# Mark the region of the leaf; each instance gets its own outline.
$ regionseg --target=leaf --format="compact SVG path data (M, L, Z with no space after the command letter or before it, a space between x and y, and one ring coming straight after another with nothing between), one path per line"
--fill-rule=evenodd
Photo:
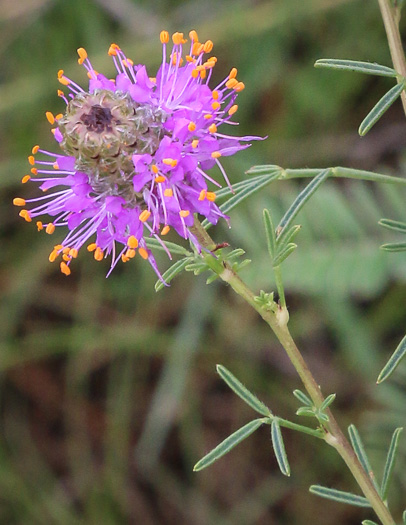
M287 231L290 225L303 206L316 191L329 175L330 169L328 168L319 173L299 194L294 201L282 218L277 228L278 235L277 236L277 240L282 239L284 235Z
M267 416L271 416L272 414L268 407L263 403L242 384L228 369L221 365L217 365L216 368L217 371L220 376L235 393L246 403L252 408L256 411L262 415Z
M300 416L309 417L316 417L316 415L314 409L310 407L299 407L296 412L296 415Z
M406 243L404 242L400 242L398 243L390 243L381 245L380 248L381 249L385 251L392 252L401 252L406 250Z
M362 507L371 507L371 505L365 497L342 491L325 487L318 485L312 485L309 489L310 493L338 502L345 503L351 505Z
M199 471L207 467L219 459L226 454L233 448L245 439L261 426L265 421L262 419L256 419L248 423L232 434L205 456L197 462L192 471Z
M364 136L381 117L400 95L405 87L405 83L401 82L390 89L378 102L372 109L365 118L362 122L360 126L358 131L360 136Z
M276 252L276 238L274 226L272 220L270 213L267 209L263 209L263 216L268 248L268 250L272 260L274 259Z
M394 371L404 356L406 352L406 335L403 338L389 360L380 373L377 380L377 384L379 384L386 380Z
M298 389L296 389L293 391L293 395L301 402L305 405L309 406L313 406L313 402L312 401L305 393Z
M280 265L297 247L298 246L294 243L289 243L278 255L274 260L273 262L273 266L275 267Z
M389 219L379 219L378 224L388 229L401 232L406 234L406 223Z
M326 398L323 402L320 407L320 411L323 411L327 409L334 401L336 397L336 396L335 392L334 394L331 394L328 396Z
M387 498L388 489L395 463L398 446L399 437L404 428L400 427L395 429L394 433L393 433L385 465L384 470L380 494L384 502Z
M147 247L151 249L157 249L162 251L166 251L162 244L162 242L172 255L174 254L186 256L191 255L190 251L180 245L171 242L165 241L161 241L161 242L154 238L147 238L146 243Z
M285 476L290 476L290 468L287 457L280 427L277 418L274 418L271 425L271 434L273 447L278 464L281 471Z
M363 520L362 523L362 525L378 525L377 523L371 520Z
M358 431L355 426L356 425L351 424L348 428L348 430L352 446L362 466L367 474L370 478L379 493L379 488L377 484L368 458L360 436Z
M276 165L257 165L250 168L250 169L246 171L246 174L272 174L276 172L280 173L279 174L283 171L281 167Z
M402 517L404 525L406 525L406 509L403 513Z
M374 63L341 59L320 59L315 62L314 67L319 68L325 68L358 72L366 74L376 75L390 77L396 77L397 73L394 69Z
M185 269L185 268L190 262L191 258L187 257L189 258L182 259L173 264L168 270L166 270L162 276L163 280L168 283L178 274ZM155 284L155 291L160 291L165 285L160 279Z

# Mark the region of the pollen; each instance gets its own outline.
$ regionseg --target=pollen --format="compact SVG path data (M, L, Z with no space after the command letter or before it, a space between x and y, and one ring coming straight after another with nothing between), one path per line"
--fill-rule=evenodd
M32 154L34 155L38 152L39 148L39 145L35 145L32 149Z
M213 158L217 158L221 157L221 152L217 151L215 151L211 153L211 157Z
M60 264L60 270L64 275L69 276L71 273L71 271L69 267L66 263L62 261Z
M26 202L25 199L19 198L14 198L13 200L13 204L16 206L25 206Z
M238 81L234 78L230 78L225 84L227 88L234 88L238 83Z
M48 224L45 229L46 233L49 234L53 234L55 230L55 225L52 223L48 223Z
M78 254L78 250L74 248L70 248L72 249L69 249L69 256L72 258L77 258Z
M172 197L173 195L173 190L170 188L168 188L164 190L164 196L167 197Z
M43 225L42 221L38 221L36 222L37 230L38 232L42 230L43 230Z
M148 260L148 252L145 248L141 247L140 249L139 247L139 253L142 258L146 260L147 258Z
M27 222L31 222L32 220L31 215L30 217L29 211L24 209L19 212L19 216L23 218Z
M214 202L216 198L216 194L213 192L207 192L206 196L207 200L212 201L210 202Z
M139 243L138 242L137 238L133 235L132 235L128 238L127 242L127 246L132 249L133 249L137 248Z
M234 105L229 109L228 113L230 116L237 112L238 108L238 105L236 104Z
M204 52L206 53L210 53L212 51L214 43L210 40L207 40L204 45L203 48Z
M165 180L166 180L164 176L160 175L154 178L155 182L160 183L165 182Z
M57 91L57 95L60 97L63 97L64 96L64 92L63 91L58 89Z
M161 233L162 237L163 236L167 235L170 230L170 227L167 225L166 225L162 228Z
M180 217L184 218L190 215L190 214L189 210L180 210L179 213Z
M26 175L22 178L21 182L24 184L28 182L31 178L31 176L30 175Z
M111 44L108 51L108 55L111 56L116 56L117 54L117 48L115 44Z
M186 43L187 40L183 38L183 33L177 32L175 32L172 36L172 40L174 45L178 45Z
M229 74L229 79L231 79L236 78L237 74L237 70L234 66L234 68L232 68Z
M157 174L159 172L159 168L155 165L153 165L152 164L151 169L154 174Z
M199 38L198 40L198 35L196 31L195 30L191 30L189 33L189 38L194 42L198 42Z
M165 158L162 160L163 164L171 166L173 168L175 168L177 165L178 161L175 159L169 158Z
M55 118L53 114L51 112L47 111L46 113L46 117L49 123L52 125L55 123Z
M191 72L191 74L192 78L196 79L199 75L199 70L197 69L193 69Z
M192 54L195 55L200 55L203 51L203 44L199 43L200 42L195 42L192 47Z
M191 132L195 131L196 129L196 124L194 122L190 122L188 126L188 130Z
M160 40L162 44L167 44L169 41L169 32L167 31L161 31L160 36Z
M125 257L129 259L134 258L136 254L136 253L135 249L130 249L132 248L128 249L125 253Z
M34 155L33 157L32 155L28 157L28 160L29 164L33 166L35 164L35 160Z
M151 212L148 210L143 210L139 216L139 220L142 222L146 222L151 215Z
M60 120L63 116L63 115L64 114L60 113L56 115L55 114L55 119L56 121Z
M234 91L238 92L236 93L240 92L245 89L245 84L243 82L239 82L233 87Z
M217 110L220 106L220 103L216 101L212 103L211 106L213 110Z
M202 189L199 195L198 201L203 201L206 197L207 191L204 189Z
M219 92L215 90L212 92L212 96L214 100L218 100L219 96Z
M210 133L216 133L217 131L217 127L213 122L209 127L209 129L208 127Z
M100 262L103 259L104 255L103 250L99 247L98 246L94 252L94 258L95 260Z
M199 140L198 139L194 139L192 142L192 148L194 149L198 146L199 142Z
M213 116L212 114L206 114L205 116L204 114L204 119L207 120L211 119Z
M92 252L96 250L97 249L97 245L96 243L92 243L87 246L87 251Z
M206 78L206 70L201 70L200 73L200 78L202 79Z
M48 258L49 262L54 262L57 258L59 255L59 254L58 250L55 249L50 253Z

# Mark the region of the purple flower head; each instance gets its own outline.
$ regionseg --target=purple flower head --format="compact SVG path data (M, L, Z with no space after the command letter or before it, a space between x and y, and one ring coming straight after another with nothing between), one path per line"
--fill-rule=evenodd
M60 228L67 231L64 239L54 247L49 257L51 262L61 257L60 268L65 275L70 275L70 264L84 244L97 261L111 255L110 273L120 259L125 263L138 254L149 262L161 279L154 257L144 239L154 237L164 245L161 239L172 228L182 237L190 240L200 250L197 240L189 231L195 213L201 214L215 225L220 217L227 218L215 203L216 194L208 189L208 183L222 187L205 172L216 164L226 182L230 184L220 162L221 157L233 154L249 146L248 141L258 137L234 137L218 132L221 124L232 124L231 120L238 107L234 102L245 85L236 79L237 71L234 67L228 76L212 90L208 85L217 58L205 58L214 45L210 40L200 44L196 31L188 33L191 40L189 54L182 58L185 40L182 33L172 34L173 48L167 61L168 32L162 30L160 38L163 48L162 63L155 77L149 77L145 65L134 65L115 43L108 49L118 73L113 80L95 71L83 48L78 49L78 62L86 68L90 86L86 90L65 76L63 70L58 71L59 82L68 89L68 94L58 89L58 95L67 103L65 113L55 116L48 111L46 115L62 153L53 153L35 146L28 159L31 166L31 174L24 177L22 182L34 181L39 183L44 195L33 199L14 198L14 205L28 207L19 213L27 221L45 215L51 217L50 222L36 221L37 228L51 234Z

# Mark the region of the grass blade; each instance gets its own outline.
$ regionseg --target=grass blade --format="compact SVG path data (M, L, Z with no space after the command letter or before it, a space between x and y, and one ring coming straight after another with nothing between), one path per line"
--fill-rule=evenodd
M315 62L314 67L319 68L325 68L358 72L366 74L376 75L390 77L396 77L397 73L394 69L374 63L341 59L320 59Z
M404 356L406 352L406 336L401 340L401 341L389 360L380 373L377 380L377 384L379 384L386 380L394 371Z
M384 502L387 498L388 489L395 463L396 455L398 447L399 438L403 428L399 427L393 433L385 465L381 489L381 495Z
M276 418L272 420L271 429L271 434L273 447L278 464L281 471L285 476L290 476L290 468L287 457L283 440L279 424Z
M325 487L318 485L313 485L308 489L311 493L334 501L351 505L362 507L371 507L371 505L365 497L342 491Z
M256 411L262 415L267 416L271 416L272 414L270 410L235 377L228 369L221 365L217 365L216 368L217 371L220 376L233 391L246 403L252 408Z
M192 471L199 471L207 467L219 459L226 454L233 448L250 435L264 423L264 419L257 419L248 423L232 434L205 456L197 462Z
M295 200L282 218L277 229L278 235L277 240L279 241L284 235L289 228L293 220L299 212L304 205L315 192L318 188L325 180L329 175L330 169L328 168L320 172L299 194Z
M364 136L381 117L400 95L402 92L405 86L404 82L400 82L402 83L397 84L386 93L371 110L362 122L360 126L358 131L360 136Z

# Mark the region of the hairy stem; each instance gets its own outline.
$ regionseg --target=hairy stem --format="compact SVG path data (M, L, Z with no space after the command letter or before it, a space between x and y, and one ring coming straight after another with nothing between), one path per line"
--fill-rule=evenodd
M319 409L325 399L317 382L313 376L291 335L287 326L288 318L286 307L282 307L275 313L265 309L255 301L255 295L251 290L232 269L227 263L222 263L213 257L213 263L212 268L224 282L228 283L238 295L242 297L250 306L256 310L273 331L285 350L289 358L299 375L306 390L316 407ZM388 509L372 483L371 479L362 466L352 448L329 409L325 410L330 420L325 424L325 441L336 449L350 470L362 491L376 513L383 525L396 525ZM191 230L198 238L201 245L209 251L213 250L215 243L196 218Z
M398 82L402 81L402 77L406 79L406 63L399 30L400 8L392 6L390 0L378 0L386 32L394 69L399 73ZM404 90L401 95L401 98L405 115L406 113L406 94Z

